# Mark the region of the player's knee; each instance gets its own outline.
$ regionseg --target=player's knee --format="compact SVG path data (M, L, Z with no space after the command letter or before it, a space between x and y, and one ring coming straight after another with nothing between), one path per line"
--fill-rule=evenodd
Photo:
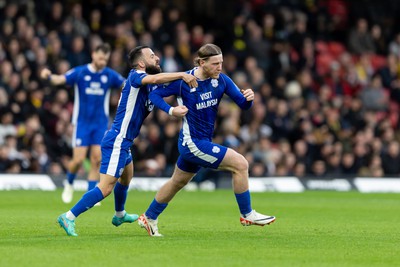
M83 162L85 158L86 157L77 156L72 158L71 163L75 165L81 165Z
M184 180L172 179L172 182L175 188L181 189L188 184L189 181Z
M96 157L91 157L90 160L92 166L100 166L101 158L102 157L100 157L94 156Z
M248 161L242 155L238 154L237 159L235 161L234 168L239 172L248 171L249 167Z
M109 186L103 186L99 184L98 186L102 193L104 197L104 198L108 196L112 193L113 187Z

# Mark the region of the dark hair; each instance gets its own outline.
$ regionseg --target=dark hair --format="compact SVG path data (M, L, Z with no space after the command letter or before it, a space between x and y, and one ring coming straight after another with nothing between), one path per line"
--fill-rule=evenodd
M137 68L138 62L138 61L142 56L142 50L146 48L151 48L148 46L144 45L142 46L138 46L131 50L128 55L128 62L131 68Z
M198 55L199 56L194 59L194 64L195 66L199 66L200 64L199 65L200 60L206 60L210 57L218 55L221 55L222 53L221 48L214 44L206 44L201 47L200 48L197 53Z
M107 43L103 43L95 47L94 52L96 52L100 51L104 53L105 54L107 54L111 52L111 46Z

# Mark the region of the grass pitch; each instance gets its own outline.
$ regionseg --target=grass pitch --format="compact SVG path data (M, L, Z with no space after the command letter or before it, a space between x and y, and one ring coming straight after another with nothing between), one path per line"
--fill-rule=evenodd
M53 192L31 191L0 191L0 266L136 266L297 266L400 266L400 194L362 194L355 192L308 192L297 194L273 193L252 193L253 208L261 212L277 216L276 222L266 227L244 227L240 225L237 206L232 191L221 190L214 192L180 192L159 218L159 228L164 237L160 238L150 238L145 230L140 228L136 223L123 225L117 228L110 223L113 212L113 195L102 201L102 206L94 208L80 216L76 221L76 230L79 236L75 238L66 236L65 231L56 224L56 217L73 206L61 202L61 190ZM128 212L142 214L156 193L130 191L126 207ZM77 192L74 199L75 203L84 192Z

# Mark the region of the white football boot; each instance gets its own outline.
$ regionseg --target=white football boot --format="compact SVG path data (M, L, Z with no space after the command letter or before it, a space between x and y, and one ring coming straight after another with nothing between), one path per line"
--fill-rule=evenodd
M143 214L139 217L138 222L139 226L146 229L149 235L149 236L162 237L163 235L158 232L158 225L157 227L158 220L153 220L149 218L144 214Z
M70 203L72 201L73 197L74 190L73 185L72 185L67 182L65 182L64 187L62 194L62 201L65 203Z
M240 221L243 226L247 226L256 225L261 226L268 225L274 222L276 218L273 216L268 215L264 215L259 213L254 210L252 210L251 213L246 216L242 215L241 214Z

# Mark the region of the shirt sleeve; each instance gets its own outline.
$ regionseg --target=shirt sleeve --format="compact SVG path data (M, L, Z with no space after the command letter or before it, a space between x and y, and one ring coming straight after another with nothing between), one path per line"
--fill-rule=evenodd
M142 83L142 79L148 75L145 73L135 73L135 74L131 76L130 81L129 81L131 86L138 89L142 86L143 86Z
M249 109L252 105L254 101L247 101L238 87L228 76L221 74L223 79L226 84L226 87L225 92L240 108L245 110Z
M72 86L76 83L77 83L77 80L79 72L79 68L72 68L64 74L64 75L66 79L66 84Z
M125 80L125 78L117 72L115 71L110 72L112 73L112 86L110 87L114 88L119 89L123 84Z
M173 95L180 95L181 88L183 80L177 80L173 82L166 86L160 86L149 94L149 97L152 103L158 108L162 110L167 113L168 113L171 107L163 98L166 97Z

